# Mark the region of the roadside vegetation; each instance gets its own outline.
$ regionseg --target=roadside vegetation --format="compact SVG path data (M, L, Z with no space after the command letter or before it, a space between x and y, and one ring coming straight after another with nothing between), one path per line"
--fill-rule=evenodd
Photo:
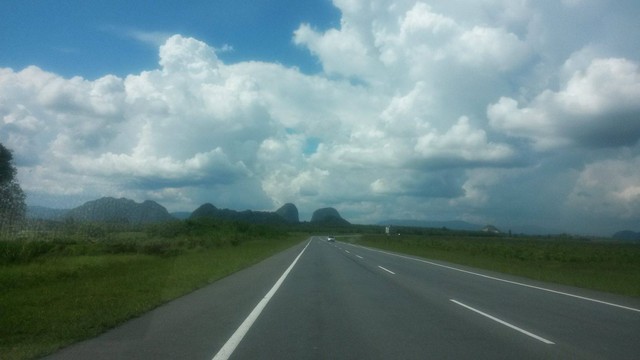
M291 235L282 229L265 226L208 219L169 222L137 228L116 224L66 223L42 223L29 227L37 229L4 236L0 243L0 359L27 359L39 357L79 340L92 337L160 305L255 263L304 240L305 235Z
M436 260L440 260L550 282L636 297L640 297L640 245L610 241L578 239L565 236L547 237L529 237L525 236L511 237L478 233L434 230L418 234L411 234L398 236L374 235L366 235L350 238L350 241L362 245Z

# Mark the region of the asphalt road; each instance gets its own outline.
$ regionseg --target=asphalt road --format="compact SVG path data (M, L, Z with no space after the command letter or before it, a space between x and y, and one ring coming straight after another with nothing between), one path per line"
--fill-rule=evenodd
M329 243L323 238L314 238L309 241L157 309L101 336L70 347L49 358L54 359L241 359L571 359L640 359L640 300L596 292L542 283L465 267L387 253L337 242Z

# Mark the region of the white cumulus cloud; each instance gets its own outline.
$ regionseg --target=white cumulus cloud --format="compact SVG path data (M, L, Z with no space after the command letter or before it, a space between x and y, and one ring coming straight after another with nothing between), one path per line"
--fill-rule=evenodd
M591 230L602 231L607 223L622 226L637 214L637 172L640 151L640 49L630 40L629 31L638 31L639 6L625 3L626 11L606 7L599 1L536 2L503 0L433 0L334 0L342 18L338 26L321 31L306 22L291 31L292 41L318 60L323 70L313 75L275 63L248 61L227 64L213 45L182 35L167 36L162 32L138 33L140 39L162 38L157 67L119 77L110 74L98 79L66 78L33 65L20 70L0 68L0 141L15 152L21 180L31 202L63 201L72 205L106 195L156 199L177 210L191 210L205 202L233 208L273 209L286 202L295 202L305 215L322 206L334 206L353 222L370 222L386 218L467 219L480 222L539 223L561 220L574 231L580 229L580 218L603 218ZM607 182L600 173L612 174L617 180ZM604 212L595 209L597 202L606 204Z
M533 99L527 106L520 107L518 102L512 98L504 97L488 107L487 113L493 127L515 136L530 138L538 149L547 149L565 145L576 144L589 147L618 146L631 146L637 143L640 137L640 71L637 63L625 59L609 58L607 59L594 59L586 69L577 69L560 91L546 90Z
M633 221L640 217L640 157L636 157L628 161L618 160L602 160L587 165L580 173L575 186L567 200L567 204L584 216L591 218L596 216L603 217L619 217Z

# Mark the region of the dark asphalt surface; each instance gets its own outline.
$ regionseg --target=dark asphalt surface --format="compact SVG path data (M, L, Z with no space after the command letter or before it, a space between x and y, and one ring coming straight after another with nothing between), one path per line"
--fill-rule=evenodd
M230 359L604 359L639 359L640 352L640 300L596 292L542 283L440 262L426 262L337 242L330 243L321 238L314 238L304 253L233 353ZM302 250L307 242L170 303L101 336L68 348L54 355L50 359L212 359ZM591 300L625 306L629 309Z

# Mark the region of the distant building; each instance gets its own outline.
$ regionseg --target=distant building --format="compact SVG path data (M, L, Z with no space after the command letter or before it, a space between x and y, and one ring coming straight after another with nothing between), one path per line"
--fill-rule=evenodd
M501 232L499 229L492 225L487 225L480 231L484 232L496 234L500 234Z

